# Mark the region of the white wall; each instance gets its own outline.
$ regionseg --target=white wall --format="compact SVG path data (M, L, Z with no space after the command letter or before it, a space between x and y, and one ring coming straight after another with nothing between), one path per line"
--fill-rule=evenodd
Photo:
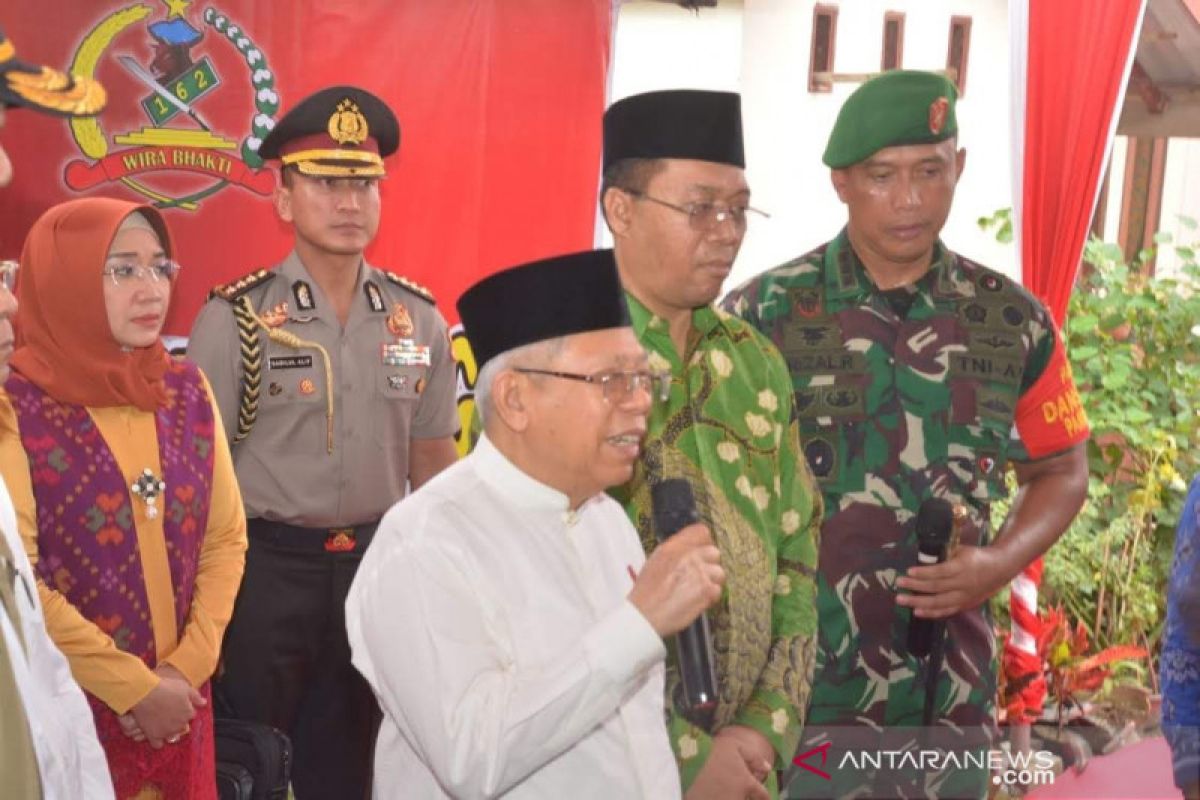
M1174 252L1174 246L1180 243L1200 250L1200 231L1186 228L1179 218L1182 214L1200 223L1200 139L1177 138L1168 141L1163 190L1162 212L1158 229L1172 233L1173 243L1160 247L1156 263L1156 275L1167 275L1177 273L1181 262Z
M754 205L770 212L771 220L753 222L727 288L833 237L844 223L845 212L829 184L828 170L819 161L841 101L854 89L854 84L836 84L831 94L808 94L807 87L814 0L721 0L719 7L694 13L662 2L627 0L620 7L615 40L611 95L613 100L638 92L667 88L705 88L742 91L748 167ZM960 143L969 149L968 163L944 237L952 248L1015 276L1017 272L1014 250L979 231L975 219L1011 204L1007 0L840 0L836 35L835 72L873 72L879 69L884 14L888 11L906 11L904 67L944 69L950 16L959 14L973 17L966 97L959 103Z

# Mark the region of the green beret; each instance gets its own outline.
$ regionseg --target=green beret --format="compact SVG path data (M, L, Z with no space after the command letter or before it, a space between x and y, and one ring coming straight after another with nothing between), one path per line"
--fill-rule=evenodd
M833 170L848 167L867 159L882 148L902 145L935 143L954 137L958 131L955 110L957 92L953 83L945 76L925 71L896 70L886 72L865 82L849 96L842 106L829 138L822 161Z

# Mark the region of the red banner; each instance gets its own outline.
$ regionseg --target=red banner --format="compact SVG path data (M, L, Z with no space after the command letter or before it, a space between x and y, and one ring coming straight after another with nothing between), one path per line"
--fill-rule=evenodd
M334 84L356 84L387 99L402 123L401 152L389 160L380 231L367 259L431 287L451 323L458 294L478 277L517 262L591 246L610 35L610 0L298 0L286 3L186 0L60 0L51 6L32 0L6 2L1 23L23 59L95 76L109 89L109 106L99 118L70 122L21 111L10 113L1 136L16 165L15 182L0 194L0 258L17 257L28 227L48 206L77 196L108 195L154 203L165 209L183 268L166 333L185 335L210 286L283 259L290 246L290 230L276 218L270 200L276 176L257 159L256 144L285 110L315 89Z

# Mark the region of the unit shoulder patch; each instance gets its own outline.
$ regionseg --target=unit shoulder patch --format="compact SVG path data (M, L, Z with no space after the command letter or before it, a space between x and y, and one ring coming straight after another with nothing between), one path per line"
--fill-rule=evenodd
M432 304L436 305L436 299L432 292L427 288L407 278L385 270L380 270L388 281L392 283L400 286L412 293Z
M249 290L266 283L273 279L276 275L274 270L259 269L228 283L216 286L209 293L209 299L219 298L232 303L239 297Z

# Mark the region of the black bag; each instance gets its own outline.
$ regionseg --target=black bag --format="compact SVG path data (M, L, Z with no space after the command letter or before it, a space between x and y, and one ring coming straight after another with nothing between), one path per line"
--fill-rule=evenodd
M286 800L290 778L291 756L291 744L287 736L277 729L264 724L233 719L220 718L215 720L215 740L219 796L221 800Z
M217 761L216 766L217 777L216 781L219 800L253 800L253 777L245 767L239 764Z

